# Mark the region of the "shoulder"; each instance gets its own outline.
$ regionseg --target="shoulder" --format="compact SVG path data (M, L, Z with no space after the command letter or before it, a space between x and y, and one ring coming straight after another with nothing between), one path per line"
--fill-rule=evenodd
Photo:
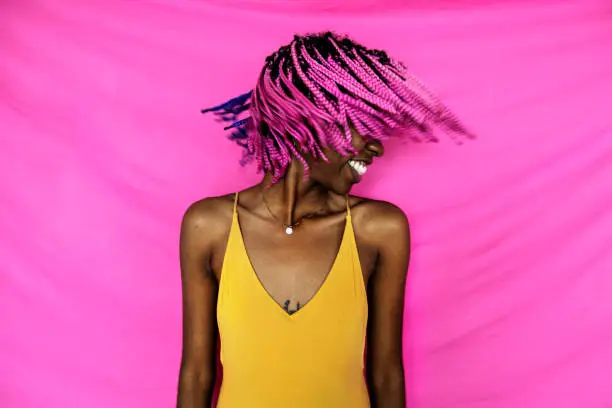
M405 244L409 241L410 233L409 221L404 211L395 205L389 202L358 197L351 197L351 209L354 226L361 231L361 235L371 240L373 244L386 245L396 242L401 245Z
M234 194L221 196L204 198L191 204L184 213L182 221L181 229L183 233L200 234L205 234L213 238L217 233L222 234L230 227L233 211Z
M368 229L369 232L391 233L409 229L409 224L407 216L402 209L391 203L385 201L375 200L361 197L351 196L351 210L354 221L364 228Z

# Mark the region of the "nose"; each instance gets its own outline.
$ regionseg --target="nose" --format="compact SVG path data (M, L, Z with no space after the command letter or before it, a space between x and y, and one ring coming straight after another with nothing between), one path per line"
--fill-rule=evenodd
M384 147L382 143L378 141L368 141L368 142L365 147L365 150L373 157L382 157L384 154Z

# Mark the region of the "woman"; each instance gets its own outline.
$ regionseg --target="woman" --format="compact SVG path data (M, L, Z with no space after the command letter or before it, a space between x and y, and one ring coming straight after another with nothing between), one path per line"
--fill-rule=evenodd
M232 195L208 198L192 204L183 218L180 246L184 311L183 351L177 405L182 408L201 408L211 403L215 379L217 333L220 337L223 377L218 403L219 408L293 407L326 408L405 407L405 388L402 361L402 329L405 282L409 259L410 238L408 221L402 211L390 203L349 195L352 186L360 181L374 161L383 156L383 138L396 135L435 141L431 126L439 125L466 137L464 129L428 90L383 51L368 49L351 40L329 33L294 37L293 41L268 57L254 91L209 110L232 122L233 139L246 148L245 161L254 160L264 175L261 183ZM238 115L248 110L250 117L238 121Z

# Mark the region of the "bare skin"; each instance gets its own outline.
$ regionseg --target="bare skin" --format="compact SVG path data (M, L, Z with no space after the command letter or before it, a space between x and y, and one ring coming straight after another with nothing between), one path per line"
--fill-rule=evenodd
M327 151L330 163L311 163L309 180L303 180L303 167L297 162L292 164L282 180L266 189L270 179L268 174L260 184L240 192L238 214L247 252L260 280L272 298L289 313L308 303L315 295L330 269L339 247L345 222L346 198L352 186L359 178L346 164L349 158ZM352 218L362 269L368 292L369 319L368 324L367 379L372 407L405 408L405 390L402 357L402 330L405 282L409 259L410 238L408 222L403 211L389 203L349 195ZM199 408L210 406L215 382L217 341L216 306L217 291L233 212L234 195L203 199L193 204L186 213L182 222L180 249L183 290L183 352L180 372L177 408ZM369 163L384 153L380 143L368 143L354 132L353 143L358 152L353 158ZM283 225L301 221L293 236L286 236Z

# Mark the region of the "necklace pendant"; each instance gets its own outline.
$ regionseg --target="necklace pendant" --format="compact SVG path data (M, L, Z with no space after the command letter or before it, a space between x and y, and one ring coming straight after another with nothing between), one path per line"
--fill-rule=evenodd
M287 226L285 230L285 233L288 235L292 235L294 231L292 226Z

